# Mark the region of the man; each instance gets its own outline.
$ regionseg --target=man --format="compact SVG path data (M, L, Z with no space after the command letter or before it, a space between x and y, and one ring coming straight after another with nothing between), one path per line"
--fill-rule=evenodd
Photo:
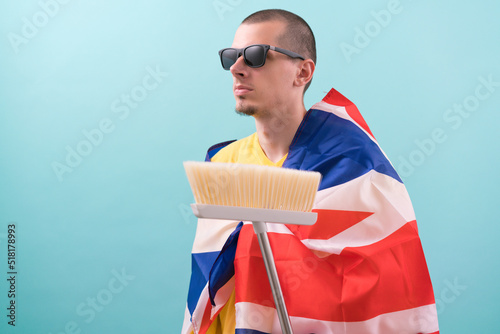
M439 333L433 292L408 195L399 177L379 147L365 122L351 102L334 90L308 111L304 107L303 96L312 79L315 68L316 56L314 36L306 22L294 14L281 10L265 10L253 14L246 18L237 30L231 48L220 50L221 65L232 74L237 113L254 116L257 132L245 139L218 144L209 149L206 160L217 162L234 162L320 171L323 176L314 209L318 214L318 222L312 226L268 225L269 235L284 296L293 329L299 333ZM237 222L217 222L200 219L193 248L193 268L183 333L281 333L271 292L255 235L251 225Z

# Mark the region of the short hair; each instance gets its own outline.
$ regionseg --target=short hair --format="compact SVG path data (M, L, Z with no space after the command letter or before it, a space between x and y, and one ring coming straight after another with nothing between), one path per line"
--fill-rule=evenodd
M282 21L287 24L285 33L278 37L279 45L280 47L288 49L297 53L308 59L312 59L316 65L316 47L315 38L311 28L304 19L297 15L288 11L280 9L269 9L267 10L263 10L253 13L243 20L241 24L247 24L258 23L276 20ZM312 82L312 78L306 85L304 89L304 94Z

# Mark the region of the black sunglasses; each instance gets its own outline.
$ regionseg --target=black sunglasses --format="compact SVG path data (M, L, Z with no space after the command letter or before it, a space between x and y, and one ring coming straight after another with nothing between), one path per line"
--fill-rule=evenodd
M273 46L262 44L256 44L254 45L250 45L244 48L226 48L219 51L222 66L225 70L229 70L232 65L236 62L239 57L243 55L244 61L247 66L254 68L262 67L265 63L268 51L271 50L284 54L292 58L299 58L303 60L306 59L298 54L294 52L288 50Z

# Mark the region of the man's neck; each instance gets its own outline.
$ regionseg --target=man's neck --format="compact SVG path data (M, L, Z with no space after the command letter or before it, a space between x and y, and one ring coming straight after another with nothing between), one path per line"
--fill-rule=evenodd
M275 163L282 159L288 152L289 147L302 120L306 112L306 111L303 105L295 110L288 110L267 115L263 117L255 117L257 134L260 145L266 155L271 161Z

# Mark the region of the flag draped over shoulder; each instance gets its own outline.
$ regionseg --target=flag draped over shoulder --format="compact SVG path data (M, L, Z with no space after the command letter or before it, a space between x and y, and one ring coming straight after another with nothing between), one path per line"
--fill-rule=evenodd
M310 226L268 224L268 232L285 301L295 333L396 334L439 333L437 315L431 282L418 233L415 217L408 193L395 170L375 140L373 135L354 104L333 89L308 111L296 133L283 167L321 172L322 179L313 210L318 213L318 222ZM250 223L200 220L192 255L192 274L183 329L183 333L205 333L234 290L236 314L236 334L282 333L280 327L258 242ZM207 156L208 161L230 141L212 147Z

